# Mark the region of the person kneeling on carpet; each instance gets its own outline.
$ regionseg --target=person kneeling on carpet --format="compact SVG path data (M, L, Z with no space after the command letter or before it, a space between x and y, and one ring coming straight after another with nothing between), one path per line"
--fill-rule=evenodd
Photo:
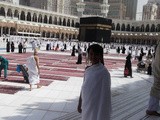
M37 85L37 88L40 88L41 87L39 83L40 83L40 74L39 61L38 52L35 48L34 53L34 55L30 56L27 60L27 64L26 65L28 72L29 76L28 80L29 78L30 92L32 89L32 85Z
M0 68L0 78L1 76L1 72L4 68L4 79L7 80L7 75L8 65L9 63L7 59L1 56L0 57L0 63L1 61Z

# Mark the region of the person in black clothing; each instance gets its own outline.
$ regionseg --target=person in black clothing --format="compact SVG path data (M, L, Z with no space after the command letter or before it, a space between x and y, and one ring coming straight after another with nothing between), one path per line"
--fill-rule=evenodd
M67 46L65 42L64 45L64 50L67 50Z
M14 47L14 42L12 40L11 45L11 52L14 52L15 46Z
M46 49L47 51L51 50L51 46L49 40L48 40L46 45Z
M85 43L84 47L84 51L87 51L87 45Z
M142 52L138 58L138 62L141 62L143 58Z
M141 49L141 53L143 57L144 56L144 52L142 47Z
M127 57L126 57L125 70L128 69L128 75L124 75L124 77L131 76L129 77L133 78L132 75L132 66L131 59L132 57L130 53L129 53Z
M123 45L122 52L124 55L125 53L126 48L124 46Z
M118 46L117 51L118 55L120 52L120 47Z
M150 48L148 51L148 53L146 57L149 59L153 58L152 57L151 50Z
M19 53L22 53L23 46L21 42L20 42L18 46Z
M10 43L7 39L6 50L8 52L10 52Z
M71 56L75 56L75 44L72 48L72 51Z
M148 75L152 75L152 68L151 63L150 63L147 69L147 73Z
M77 64L82 64L82 51L80 47L78 47L78 59L76 63Z

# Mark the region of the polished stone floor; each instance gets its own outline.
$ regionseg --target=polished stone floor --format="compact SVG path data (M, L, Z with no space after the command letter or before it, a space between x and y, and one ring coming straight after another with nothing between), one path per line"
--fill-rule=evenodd
M29 92L29 85L27 84L16 83L4 81L0 81L0 85L11 85L23 87L24 89L19 91L14 94L6 94L0 93L0 120L58 120L80 120L81 116L80 114L76 112L77 105L80 92L83 79L82 77L70 77L67 81L63 81L55 80L48 86L42 86L42 88L38 89L34 86L33 90ZM123 66L119 66L118 68L109 70L111 75L112 82L111 86L112 92L112 108L113 106L112 120L160 120L160 118L147 116L145 112L148 103L149 95L150 88L153 82L153 76L150 76L145 73L137 73L136 66L133 66L133 78L128 77L126 78L123 77ZM108 58L113 59L125 60L125 56L119 56L107 56ZM54 51L49 54L60 54L65 55L71 53L59 52L54 52ZM38 53L47 54L45 50L40 50ZM2 48L6 46L3 42L0 46ZM0 50L1 53L6 54L5 50ZM111 49L110 53L114 53L116 51ZM32 49L27 49L30 51Z

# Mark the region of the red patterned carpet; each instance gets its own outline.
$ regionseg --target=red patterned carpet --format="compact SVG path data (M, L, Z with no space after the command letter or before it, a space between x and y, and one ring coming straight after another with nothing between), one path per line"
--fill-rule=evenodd
M85 61L84 58L82 64L79 65L75 64L77 60L77 57L73 57L69 55L63 55L51 54L47 54L39 53L40 63L40 70L41 72L40 77L43 79L52 80L50 81L57 80L64 80L64 81L69 79L69 77L83 77L85 65ZM21 54L15 53L11 53L13 54L6 54L2 56L6 57L9 61L9 72L8 76L22 76L22 74L17 73L16 70L16 65L19 64L25 64L26 62L27 57L31 56L33 54L31 53ZM117 58L113 59L106 58L105 61L104 60L106 66L109 70L118 69L116 68L124 67L125 61L125 56L126 55L122 55L124 58L123 60ZM135 62L134 62L133 65L137 63ZM109 54L105 55L108 56L109 56ZM110 55L113 56L113 54Z
M25 88L21 87L14 86L6 85L0 85L0 93L9 94L14 94L19 91Z
M71 77L83 77L85 66L85 59L83 58L82 64L76 64L77 58L69 55L61 55L53 54L39 53L38 55L40 59L40 78L41 82L40 82L42 86L47 86L53 82L53 81L58 80L62 81L66 81ZM18 73L16 72L16 68L17 64L26 64L26 59L34 53L29 52L24 54L15 53L7 54L0 54L2 56L8 59L9 61L8 80L8 82L24 83L25 84L22 74L23 73ZM121 55L124 56L124 57L123 61L117 58L113 59L108 59L110 58L105 59L105 64L109 71L110 70L111 70L123 67L125 63L125 55ZM15 89L14 88L17 88L14 86L7 86L6 88L6 92L8 87L9 88L13 88L13 89L13 91L17 91L22 89L23 88ZM0 89L0 93L3 93L3 88L1 91ZM136 62L133 62L134 65L136 65ZM112 54L111 54L111 56L117 56ZM7 92L9 93L14 93L16 92ZM2 78L3 76L3 70L2 72ZM109 56L109 54L105 55L108 56ZM1 87L4 88L5 90L5 87Z

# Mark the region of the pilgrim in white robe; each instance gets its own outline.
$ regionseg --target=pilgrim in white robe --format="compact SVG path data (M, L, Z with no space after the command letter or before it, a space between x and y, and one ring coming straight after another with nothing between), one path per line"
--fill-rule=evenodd
M155 60L154 58L152 66L154 78L154 83L151 89L150 95L155 97L156 98L160 100L160 41L156 49Z
M27 64L26 65L28 69L29 79L29 84L34 85L34 84L38 84L40 82L39 77L38 70L34 56L32 56L27 59Z
M150 93L149 105L147 110L150 111L158 111L159 109L160 92L160 41L156 49L156 51L155 57L152 61L152 67L154 78L154 82L152 87Z
M111 89L111 83L110 74L103 64L99 63L94 65L93 65L86 69L84 77L84 82L82 86L82 120L110 120L111 112L111 92L110 87Z

